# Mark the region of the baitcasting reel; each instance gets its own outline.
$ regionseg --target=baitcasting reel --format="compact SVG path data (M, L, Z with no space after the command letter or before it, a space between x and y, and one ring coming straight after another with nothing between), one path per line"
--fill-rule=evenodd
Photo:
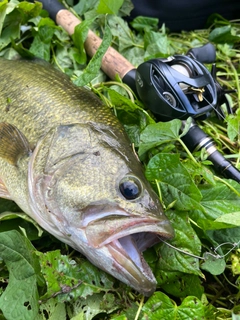
M228 162L216 148L212 139L206 135L202 129L198 127L196 123L193 119L206 119L214 109L218 117L224 118L224 113L221 108L224 103L228 113L233 113L225 94L233 91L225 91L216 80L216 68L214 64L210 73L202 62L215 62L215 48L210 44L200 48L190 50L186 56L181 55L177 55L164 59L153 59L143 63L137 68L135 75L135 88L140 99L148 109L152 111L156 118L161 121L167 121L175 119L185 120L192 116L192 123L188 132L181 138L184 142L191 152L204 148L208 156L208 159L213 163L215 170L225 177L235 180L240 183L240 172L229 161ZM184 127L185 121L182 122Z
M152 111L156 118L162 121L168 121L174 119L178 119L185 120L189 117L204 119L208 117L213 109L222 116L220 106L226 102L228 112L231 112L231 109L226 98L224 89L220 86L216 80L216 69L214 64L211 72L199 61L196 58L197 48L189 51L187 55L176 55L163 59L153 59L143 63L136 69L136 89L140 98L147 107ZM197 54L199 59L204 60L203 53L208 49L213 47L210 43L200 48L201 55ZM215 55L213 50L208 50L208 58L211 53L211 60L215 60Z

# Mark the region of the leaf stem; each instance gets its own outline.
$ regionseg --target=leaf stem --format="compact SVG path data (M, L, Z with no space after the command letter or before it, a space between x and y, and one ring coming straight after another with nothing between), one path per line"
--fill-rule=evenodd
M228 283L229 284L234 287L234 288L239 289L238 286L237 286L228 280L228 279L224 273L223 274L223 275L225 279Z
M141 310L143 306L144 300L144 296L142 295L139 306L138 310L134 319L135 320L137 320L140 314Z
M112 81L107 81L109 82L104 82L93 85L92 87L96 88L94 89L101 88L101 86L109 86L116 85L124 89L127 93L131 101L134 103L134 98L133 94L131 90L127 85L120 82Z
M157 188L160 201L163 205L165 209L165 207L163 203L162 195L160 187L158 182L159 182L156 178L155 181Z
M240 108L240 90L239 77L236 69L233 64L229 59L227 62L230 66L233 71L234 75L236 88L238 96L238 105Z
M189 150L185 144L181 139L177 139L178 142L182 145L184 149L187 153L191 160L195 163L200 167L200 165L192 154Z
M228 188L236 194L236 195L240 197L240 193L230 184L225 180L224 180L217 176L214 176L214 179L223 183L228 187L230 187Z

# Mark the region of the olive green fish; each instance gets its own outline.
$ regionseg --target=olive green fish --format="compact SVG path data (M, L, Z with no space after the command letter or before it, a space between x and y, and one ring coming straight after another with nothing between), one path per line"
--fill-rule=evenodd
M35 220L39 225L57 238L82 253L95 265L147 296L151 295L157 286L153 273L141 254L144 250L163 239L173 238L173 229L164 214L158 198L146 180L140 163L132 151L130 143L121 125L111 111L89 90L75 86L68 77L47 64L34 61L18 60L13 61L0 59L0 196L15 201L23 211Z

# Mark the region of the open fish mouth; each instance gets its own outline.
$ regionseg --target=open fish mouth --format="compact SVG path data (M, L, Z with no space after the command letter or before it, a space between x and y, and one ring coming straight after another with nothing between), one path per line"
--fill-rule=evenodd
M157 243L161 242L161 239L169 239L173 237L173 230L168 220L161 220L151 217L144 218L140 217L121 217L120 219L112 218L107 224L103 223L102 219L89 224L86 229L86 235L90 244L96 248L106 247L113 261L112 267L118 272L118 278L124 282L129 284L139 292L149 297L156 289L156 280L151 269L143 257L143 251Z

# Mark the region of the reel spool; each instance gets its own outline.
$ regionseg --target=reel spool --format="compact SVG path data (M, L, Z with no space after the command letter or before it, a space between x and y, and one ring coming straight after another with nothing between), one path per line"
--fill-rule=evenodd
M154 115L161 121L166 121L178 118L178 119L185 120L189 117L205 119L209 114L217 105L217 91L215 82L211 74L203 64L194 59L187 56L175 55L166 59L155 59L145 62L138 67L136 73L136 86L138 94L140 98L146 106L149 106Z

